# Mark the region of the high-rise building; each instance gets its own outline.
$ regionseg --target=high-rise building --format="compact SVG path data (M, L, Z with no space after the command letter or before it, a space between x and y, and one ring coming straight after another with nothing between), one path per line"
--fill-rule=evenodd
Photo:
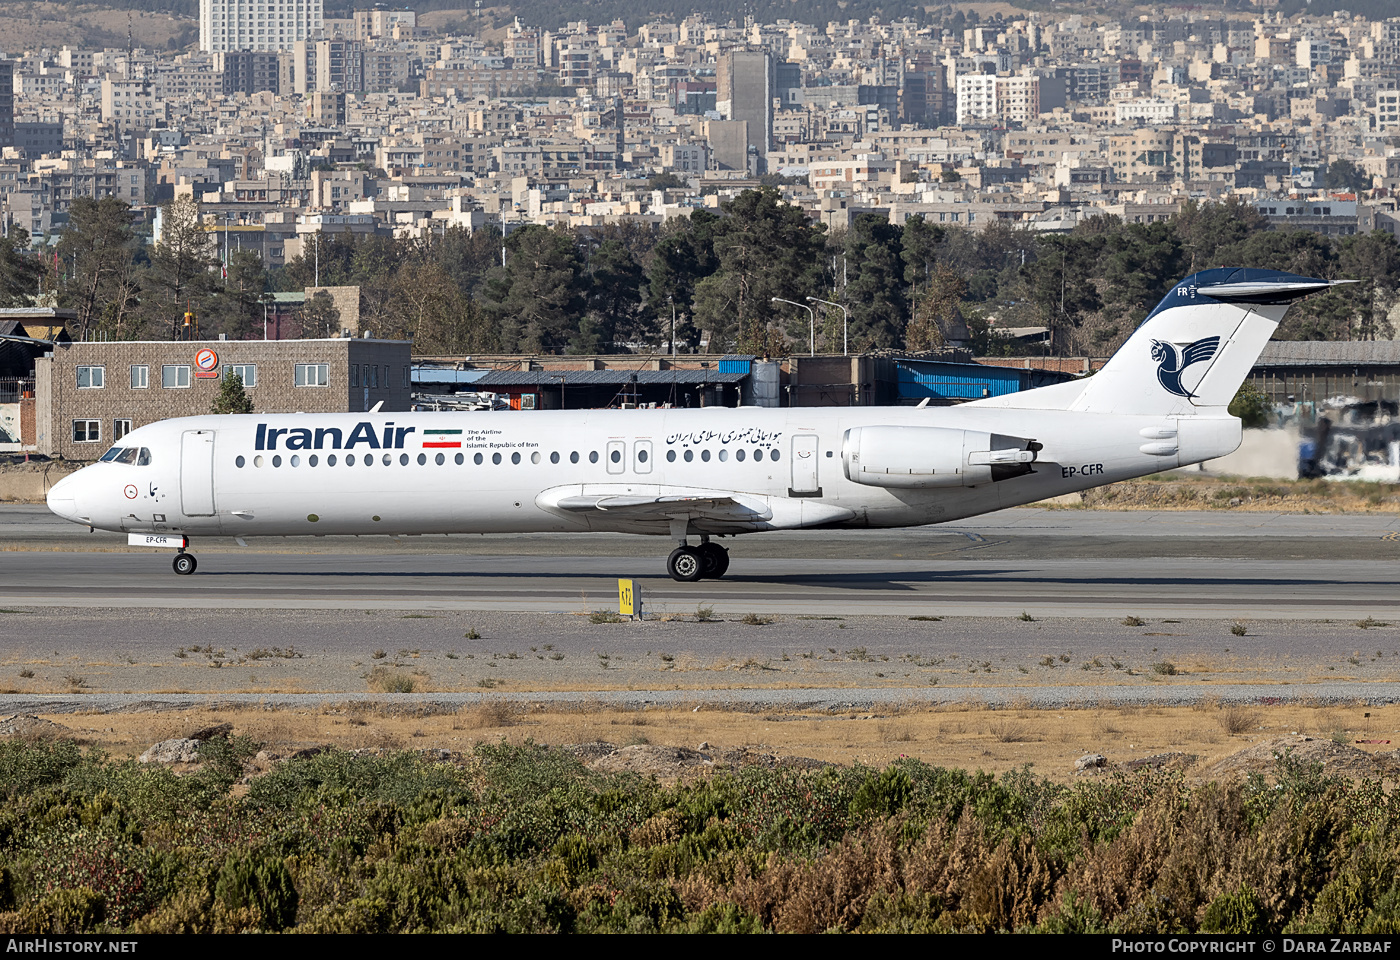
M314 90L320 92L358 93L364 89L364 74L363 43L351 40L321 40L316 45L316 77Z
M996 94L997 78L994 74L959 74L956 79L956 121L958 125L991 120L997 116L997 99Z
M777 94L776 72L773 59L765 50L727 50L719 59L717 70L716 108L725 119L748 122L749 145L756 147L761 158L772 146L773 99Z
M256 51L277 51L289 49L297 42L319 39L324 27L322 0L200 0L200 50L208 52Z
M242 51L214 53L214 73L220 76L220 91L225 94L241 93L251 94L263 91L281 92L279 70L281 54L274 52L262 52Z
M0 60L0 147L15 146L13 82L14 61Z

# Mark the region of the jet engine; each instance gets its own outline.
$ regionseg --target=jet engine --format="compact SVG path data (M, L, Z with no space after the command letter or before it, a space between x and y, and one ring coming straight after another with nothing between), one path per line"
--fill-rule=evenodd
M987 433L938 427L868 426L849 429L843 438L842 457L846 477L855 483L892 488L920 488L976 485L1007 480L1032 473L1032 466L1042 445L1033 440Z

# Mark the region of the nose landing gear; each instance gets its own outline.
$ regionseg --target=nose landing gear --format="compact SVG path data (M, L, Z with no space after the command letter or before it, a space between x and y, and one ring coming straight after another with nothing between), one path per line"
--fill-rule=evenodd
M197 559L192 555L182 551L174 557L172 566L174 571L177 575L189 575L195 572L197 568Z

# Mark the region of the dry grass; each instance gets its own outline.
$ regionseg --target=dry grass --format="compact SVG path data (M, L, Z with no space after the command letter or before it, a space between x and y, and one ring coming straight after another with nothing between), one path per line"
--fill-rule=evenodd
M916 737L911 727L904 723L884 723L877 727L878 737L881 743L908 743L916 741Z
M484 703L470 711L470 715L475 721L473 727L477 729L492 729L513 726L517 724L522 713L520 705L508 701L498 700Z
M1258 711L1249 707L1231 706L1221 710L1219 716L1219 725L1224 732L1230 735L1237 735L1246 733L1258 727L1259 715Z
M380 693L413 693L417 685L413 676L407 673L382 666L375 666L366 677L366 681L371 692Z
M1003 716L998 716L989 724L989 732L1000 743L1018 743L1029 739L1026 725L1022 723Z
M1173 474L1138 479L1111 484L1087 491L1073 503L1047 502L1044 506L1054 509L1171 510L1227 510L1232 512L1271 511L1307 512L1325 514L1394 513L1400 498L1394 487L1367 483L1330 484L1324 481L1288 480L1255 481L1220 477Z
M670 709L620 710L597 704L546 708L494 701L438 714L405 709L393 704L360 704L313 710L193 710L170 714L123 714L49 715L79 739L119 756L136 756L152 743L226 721L280 755L322 743L351 749L408 747L469 751L476 743L501 741L564 744L602 740L623 745L643 731L652 743L693 747L706 740L716 749L745 748L847 764L881 765L904 755L942 766L1001 772L1031 764L1035 773L1057 779L1072 779L1074 760L1086 752L1101 752L1115 762L1177 750L1213 761L1251 742L1302 732L1325 740L1336 730L1365 730L1369 738L1395 742L1362 747L1380 753L1400 746L1400 705L1367 707L1296 705L1241 707L1254 714L1254 725L1242 735L1223 736L1223 711L1203 712L1188 707L1037 709L1022 706L992 711L976 704L927 707L906 705L876 714L819 712L763 716L680 703Z

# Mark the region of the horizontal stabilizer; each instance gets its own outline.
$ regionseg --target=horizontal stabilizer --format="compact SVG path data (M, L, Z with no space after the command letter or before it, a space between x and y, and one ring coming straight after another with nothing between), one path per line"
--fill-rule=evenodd
M1258 304L1265 305L1290 303L1309 295L1322 292L1332 286L1359 282L1354 280L1331 281L1306 278L1292 278L1288 279L1230 282L1201 286L1197 288L1199 294L1221 302Z

